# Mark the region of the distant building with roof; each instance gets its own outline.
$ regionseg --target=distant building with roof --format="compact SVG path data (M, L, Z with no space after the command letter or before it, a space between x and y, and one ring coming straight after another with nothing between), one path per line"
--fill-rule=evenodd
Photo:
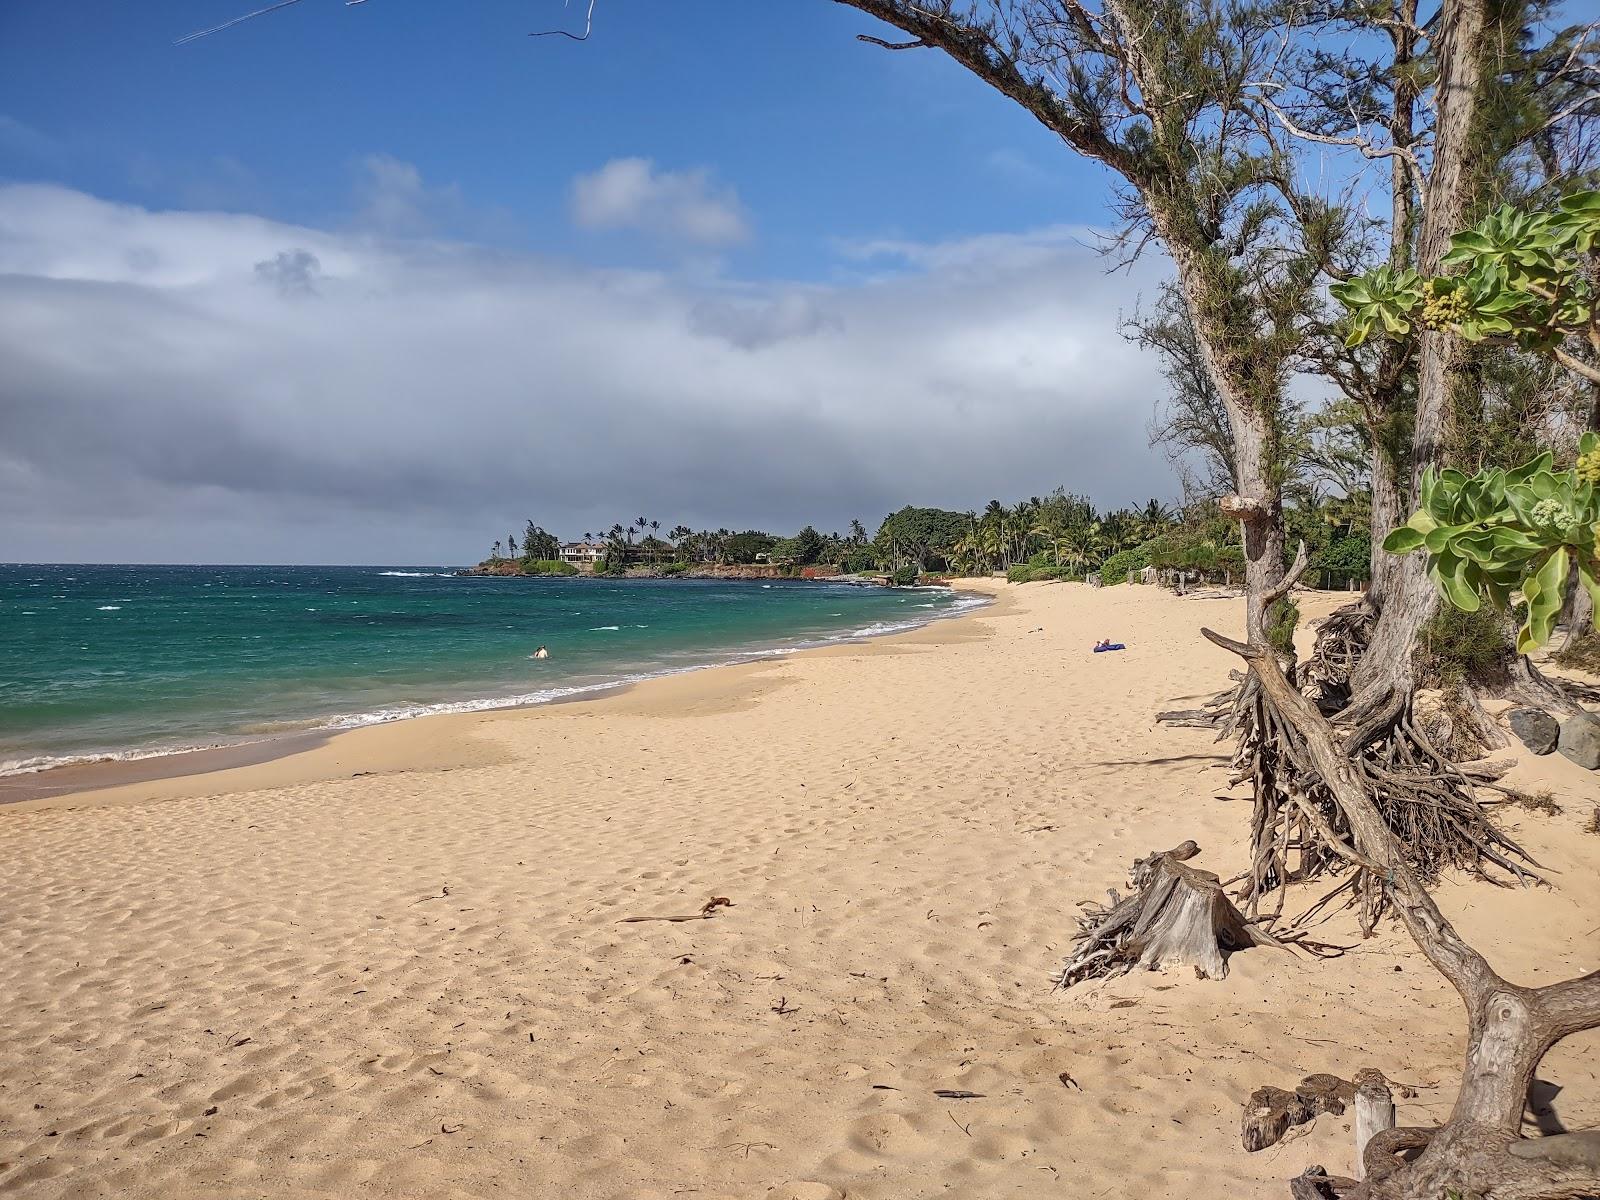
M560 558L562 562L582 569L593 570L596 565L604 556L606 547L605 543L597 541L580 541L563 544L560 549Z

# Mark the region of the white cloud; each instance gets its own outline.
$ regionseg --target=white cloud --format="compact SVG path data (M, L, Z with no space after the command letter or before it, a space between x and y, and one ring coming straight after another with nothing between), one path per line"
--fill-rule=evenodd
M733 188L718 186L705 169L678 171L658 170L650 160L636 157L613 159L593 173L579 175L571 185L571 211L575 223L587 229L636 229L662 238L707 246L723 246L747 240L750 232L747 216Z
M1156 366L1117 336L1118 316L1155 277L1105 276L1102 261L1071 238L1053 235L906 248L899 261L919 264L887 278L832 284L693 282L661 273L606 271L459 244L333 232L240 215L149 211L54 187L0 186L0 546L0 559L462 562L527 517L569 535L645 511L669 525L843 528L853 516L871 525L905 502L967 508L1065 485L1112 505L1174 490L1166 466L1145 446L1144 425L1162 385Z
M456 185L433 187L425 184L419 169L413 164L382 154L372 154L360 159L356 193L358 204L358 225L392 235L419 235L427 233L459 214L464 205Z

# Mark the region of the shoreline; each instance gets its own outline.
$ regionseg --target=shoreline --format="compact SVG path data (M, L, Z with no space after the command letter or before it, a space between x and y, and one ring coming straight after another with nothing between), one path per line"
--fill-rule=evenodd
M425 722L452 721L537 712L559 706L596 703L671 680L777 662L842 647L884 644L945 624L962 622L1006 605L997 580L971 579L951 582L947 589L985 598L980 603L931 616L903 629L873 634L853 633L786 650L748 650L725 660L683 667L642 678L595 684L575 692L534 701L510 700L457 711L429 711L348 727L324 726L272 734L245 741L194 747L120 758L110 755L0 777L0 811L99 803L136 803L162 798L164 784L176 784L170 794L195 795L194 781L231 781L252 768L266 768L265 779L248 790L335 778L334 768L345 766L367 748L358 735ZM436 757L412 755L399 770L424 770ZM373 741L380 753L390 750L387 738ZM444 755L437 761L445 768L458 756Z

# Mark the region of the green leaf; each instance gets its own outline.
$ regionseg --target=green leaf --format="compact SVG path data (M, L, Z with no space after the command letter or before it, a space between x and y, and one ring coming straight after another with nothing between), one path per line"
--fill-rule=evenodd
M1478 594L1468 581L1467 573L1468 562L1447 551L1436 556L1430 567L1430 575L1449 603L1464 612L1476 612L1481 605Z
M1460 526L1439 526L1425 534L1423 543L1430 554L1437 555L1446 550L1459 532Z
M1373 296L1368 279L1364 276L1359 276L1346 282L1333 283L1329 288L1330 294L1342 304L1353 308L1372 302Z
M1492 240L1480 232L1469 230L1455 235L1451 240L1451 255L1463 252L1472 255L1494 251L1497 247Z
M1562 595L1568 575L1569 557L1565 547L1556 547L1537 569L1524 580L1523 593L1528 605L1527 621L1518 633L1517 646L1519 652L1524 653L1548 641L1562 604Z
M1555 498L1559 490L1559 485L1554 475L1547 470L1542 470L1531 477L1528 481L1529 486L1537 497L1542 500Z
M1378 310L1378 315L1388 333L1397 335L1409 332L1411 324L1402 317L1391 311L1389 306L1384 306Z
M1553 454L1547 451L1522 466L1505 472L1505 481L1508 486L1524 482L1538 471L1548 471L1553 463Z
M1394 528L1383 541L1382 548L1388 553L1396 555L1408 554L1424 546L1424 533L1408 525Z
M1482 530L1461 535L1455 538L1451 544L1453 550L1478 564L1491 567L1496 565L1496 547L1492 531Z

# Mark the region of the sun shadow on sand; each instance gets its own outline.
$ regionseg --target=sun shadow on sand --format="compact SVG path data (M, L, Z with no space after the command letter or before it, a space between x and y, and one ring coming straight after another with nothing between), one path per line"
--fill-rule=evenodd
M1116 767L1166 765L1187 762L1228 763L1232 758L1228 755L1191 754L1162 757L1144 757L1132 759L1088 761L1081 765L1087 766Z

